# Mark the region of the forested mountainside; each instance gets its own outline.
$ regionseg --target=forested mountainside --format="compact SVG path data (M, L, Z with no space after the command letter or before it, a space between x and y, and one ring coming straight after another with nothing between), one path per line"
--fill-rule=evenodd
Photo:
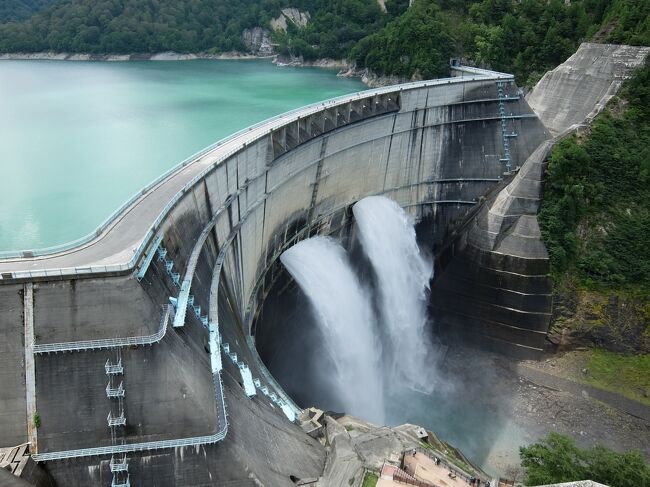
M648 45L650 41L650 2L640 2L636 0L574 0L570 2L559 0L483 0L479 1L440 0L436 1L418 1L401 16L388 24L379 32L361 40L351 52L350 56L360 66L365 66L379 73L396 74L409 77L418 72L425 78L441 74L449 57L460 56L474 63L514 74L521 85L532 85L548 70L558 65L575 52L580 42L594 38L601 41Z
M0 3L0 22L11 21L17 21L27 19L34 15L37 12L48 6L53 5L57 0L3 0Z
M234 51L247 52L253 48L246 41L246 30L260 27L269 32L273 31L271 24L274 19L283 20L289 34L281 37L280 42L291 42L292 49L301 52L309 47L306 42L316 45L320 56L327 57L343 57L358 40L380 29L394 15L383 11L376 0L292 0L290 7L305 14L306 25L300 21L296 24L282 15L281 10L288 5L278 0L61 0L58 4L21 23L10 23L0 26L0 52L31 52L44 51L98 53L151 53L169 51L184 53L208 52L215 53ZM277 26L275 30L282 33L283 27Z
M636 0L468 0L415 0L409 8L409 0L293 0L289 2L277 0L60 0L24 21L0 23L0 52L39 52L44 51L105 54L174 52L185 53L238 51L268 54L277 53L309 60L321 58L346 58L378 74L428 78L445 74L449 57L459 56L478 64L515 73L520 84L531 84L544 72L566 59L581 41L594 38L600 41L639 44L650 44L650 3ZM9 18L20 18L18 0L9 0ZM22 0L22 4L42 5L53 0Z
M586 133L565 138L553 151L547 168L543 200L539 216L540 228L551 259L551 269L555 284L555 316L550 338L561 345L570 347L592 345L620 352L650 352L650 247L647 242L650 231L650 57L596 119Z
M650 59L643 68L637 71L603 113L597 117L587 134L568 138L562 141L553 152L548 166L544 199L540 214L540 220L554 271L558 277L567 272L575 273L582 279L608 286L642 286L650 295L650 247L647 240L650 235Z

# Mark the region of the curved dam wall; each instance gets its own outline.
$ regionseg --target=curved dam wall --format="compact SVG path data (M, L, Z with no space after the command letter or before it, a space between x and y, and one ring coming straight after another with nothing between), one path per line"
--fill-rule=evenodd
M351 221L350 205L367 195L387 194L422 223L422 239L434 248L441 247L470 209L477 208L484 194L504 183L505 160L514 167L521 165L548 135L507 74L456 69L466 77L375 90L320 106L244 138L242 145L188 183L145 246L136 268L111 272L14 279L10 272L2 274L0 328L8 353L2 355L3 390L0 423L1 440L9 445L32 441L33 451L41 455L123 444L162 442L222 433L226 438L216 443L128 451L131 483L165 485L254 485L260 478L267 485L294 485L289 477L316 478L322 473L325 450L288 420L294 407L259 361L251 335L255 315L274 279L279 254L294 242L309 235L334 233ZM47 461L46 467L58 483L76 485L110 484L109 455ZM121 403L127 420L116 441L107 425L107 413L121 414L108 396L106 363L123 364L122 384L126 392ZM90 340L119 340L113 346L52 353L46 346ZM170 297L178 301L177 313L165 314ZM41 422L37 429L32 418L37 411ZM256 379L252 394L246 377ZM217 357L223 357L222 369L215 369ZM224 398L227 416L221 413L220 400ZM150 337L125 342L125 338Z
M431 311L440 332L456 336L464 342L472 341L525 358L535 357L550 346L546 338L551 319L552 301L552 286L548 278L549 260L536 216L542 200L545 168L554 145L564 137L584 130L615 94L634 69L642 64L650 51L649 47L585 43L569 59L543 77L527 97L528 102L553 136L535 150L508 184L487 196L486 203L469 214L463 227L441 252L438 278L433 286Z

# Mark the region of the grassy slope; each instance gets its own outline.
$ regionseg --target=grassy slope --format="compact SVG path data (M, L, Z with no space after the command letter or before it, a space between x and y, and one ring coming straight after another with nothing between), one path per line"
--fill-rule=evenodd
M364 477L362 487L375 487L379 479L377 475L371 473L367 473Z
M585 383L620 394L650 406L650 354L628 356L597 349L588 351L587 371Z

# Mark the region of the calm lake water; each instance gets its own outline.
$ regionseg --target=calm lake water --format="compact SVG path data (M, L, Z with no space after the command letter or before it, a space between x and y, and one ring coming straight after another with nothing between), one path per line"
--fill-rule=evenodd
M267 61L199 61L166 62L112 62L0 61L0 167L1 173L0 250L32 249L64 243L89 233L128 198L152 180L193 153L246 126L305 104L365 89L361 81L337 78L335 71L312 68L279 68Z

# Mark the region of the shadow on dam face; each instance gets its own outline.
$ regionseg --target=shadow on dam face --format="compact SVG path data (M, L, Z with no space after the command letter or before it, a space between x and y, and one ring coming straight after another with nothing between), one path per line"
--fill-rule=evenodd
M516 463L518 447L531 439L511 421L513 397L516 393L508 381L504 382L501 374L508 369L508 359L484 352L479 348L466 348L456 335L455 342L440 338L439 327L430 319L426 330L433 344L430 368L423 373L431 381L432 389L430 393L414 389L399 381L384 386L383 396L385 424L392 426L407 423L422 425L461 450L467 456L488 471L495 471L504 465ZM351 413L364 419L364 411L346 411L342 401L331 386L331 374L335 366L335 359L324 344L325 338L316 320L310 301L283 266L278 261L275 281L261 306L254 326L256 346L264 363L289 395L302 407L315 406L325 410ZM348 225L335 235L348 251L357 274L367 288L376 288L376 277L356 235L354 225ZM417 238L422 249L430 244L431 224L423 221L417 228ZM410 350L406 349L401 353L408 354Z

